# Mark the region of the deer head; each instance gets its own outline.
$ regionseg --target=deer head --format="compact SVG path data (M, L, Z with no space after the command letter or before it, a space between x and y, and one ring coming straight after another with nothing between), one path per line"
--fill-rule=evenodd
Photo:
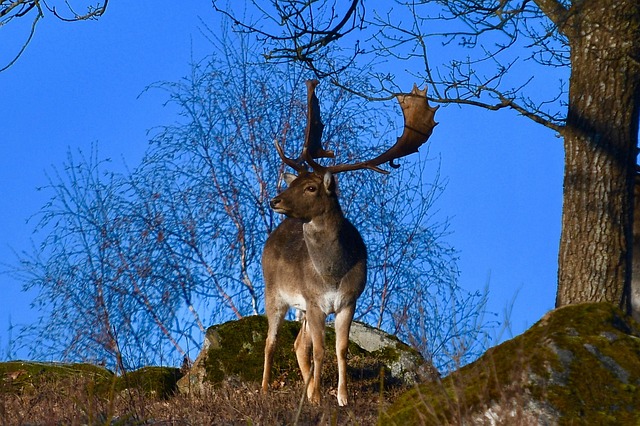
M278 213L307 222L320 215L329 209L340 210L335 192L335 179L331 172L325 172L323 175L306 171L301 171L299 176L287 173L284 174L284 180L289 188L276 197L271 200L270 205L272 209Z

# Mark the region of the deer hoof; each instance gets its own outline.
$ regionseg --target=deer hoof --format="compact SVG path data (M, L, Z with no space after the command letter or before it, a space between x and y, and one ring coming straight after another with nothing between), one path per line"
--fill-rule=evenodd
M308 398L308 399L311 403L315 405L319 405L321 400L320 396L320 392L317 390L312 390L310 389L307 394Z

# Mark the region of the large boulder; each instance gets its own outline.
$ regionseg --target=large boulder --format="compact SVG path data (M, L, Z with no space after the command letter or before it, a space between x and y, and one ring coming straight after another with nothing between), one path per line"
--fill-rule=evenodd
M224 381L260 382L262 377L265 340L268 326L265 316L250 316L237 321L233 321L210 327L207 331L203 348L190 370L177 384L181 393L201 392L205 383L214 384ZM363 387L380 387L382 373L385 386L400 386L411 385L420 380L433 378L438 373L417 352L396 338L381 331L357 322L353 322L348 353L348 371L351 382ZM293 348L293 344L300 328L300 322L285 321L279 334L272 375L273 379L272 386L285 386L302 381ZM326 352L323 370L323 380L328 388L337 384L337 368L335 352L335 331L329 323L326 332Z
M640 424L640 325L613 306L605 303L566 306L549 313L525 333L490 350L475 362L453 373L441 381L420 385L400 396L380 419L380 424L415 425L419 424L456 425L511 424L528 425L583 424L610 424L623 425Z

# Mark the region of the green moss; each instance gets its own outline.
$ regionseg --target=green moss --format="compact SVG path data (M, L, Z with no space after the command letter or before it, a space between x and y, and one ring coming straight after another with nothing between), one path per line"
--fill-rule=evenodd
M50 385L63 389L70 386L81 386L98 395L109 395L113 387L118 391L133 388L141 389L149 395L155 395L166 398L172 395L176 389L176 382L181 376L179 369L166 367L145 367L118 377L105 368L86 363L48 363L12 361L0 363L0 392L22 393L34 391L46 385Z
M211 343L205 364L206 380L215 384L233 377L246 382L260 382L263 374L264 350L268 324L265 316L250 316L238 321L232 321L211 327L207 332ZM360 387L379 389L381 373L386 387L398 385L398 381L392 378L389 370L384 367L384 360L391 358L397 359L400 353L396 350L378 351L370 354L353 342L349 342L348 351L348 372L351 382ZM272 382L286 386L302 381L293 346L300 328L300 322L284 321L279 333L272 371ZM335 330L327 325L325 337L325 360L322 374L323 386L335 386L337 382L337 366L335 348Z
M561 425L577 421L593 424L613 423L618 424L635 424L640 418L640 393L637 388L640 383L640 340L636 337L638 333L638 325L630 318L624 316L617 308L604 304L586 305L581 308L559 310L563 323L558 322L554 332L554 339L560 347L572 352L574 356L566 375L566 385L557 384L547 387L544 397L562 413ZM578 332L563 333L562 326L568 330L567 324Z
M372 355L376 357L382 361L388 363L398 361L400 358L400 353L397 349L388 346L373 352L372 351Z
M218 383L232 375L244 381L260 381L262 376L264 347L268 326L266 318L262 316L251 316L239 321L232 321L211 327L207 332L208 335L214 335L216 340L209 349L205 366L208 381ZM299 329L299 323L285 321L278 336L279 342L274 359L273 376L279 378L287 374L297 373L295 357L293 350L293 343Z
M406 393L381 417L381 424L454 424L464 417L494 402L529 396L543 403L547 403L558 412L561 424L636 424L640 418L640 343L637 324L615 307L605 303L569 306L553 311L522 335L491 349L477 361L450 375L438 384L427 384Z
M127 373L118 378L116 385L116 390L132 389L133 388L141 390L150 396L157 396L165 399L174 395L177 389L177 381L183 376L178 368L150 366L152 367L144 367L129 373Z
M104 368L90 364L82 363L62 364L64 363L49 363L18 361L4 362L0 364L0 389L2 392L21 393L31 391L45 383L54 383L72 379L77 379L92 383L93 388L97 392L107 392L111 383L115 379L113 373Z

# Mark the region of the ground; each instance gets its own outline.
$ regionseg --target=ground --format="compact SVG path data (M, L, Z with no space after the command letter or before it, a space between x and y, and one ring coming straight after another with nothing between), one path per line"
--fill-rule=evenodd
M602 303L568 306L551 312L523 334L489 350L479 359L442 379L423 383L410 389L391 383L380 357L386 354L368 354L356 347L349 347L350 407L338 407L333 395L337 375L333 353L327 354L322 403L317 407L306 402L291 348L298 326L292 322L284 328L279 365L275 367L272 393L263 396L259 390L265 319L256 317L244 323L233 322L215 329L220 346L209 347L208 385L201 388L201 392L185 395L177 392L176 381L181 373L175 368L149 367L122 375L115 375L104 368L86 364L47 364L15 361L0 364L0 424L153 424L161 423L208 424L292 424L297 420L300 425L328 424L441 425L451 424L538 425L640 424L640 326L615 307ZM233 352L241 362L239 366L232 367ZM235 333L244 333L249 337L241 339ZM333 337L328 333L328 348ZM231 340L240 346L227 345Z

